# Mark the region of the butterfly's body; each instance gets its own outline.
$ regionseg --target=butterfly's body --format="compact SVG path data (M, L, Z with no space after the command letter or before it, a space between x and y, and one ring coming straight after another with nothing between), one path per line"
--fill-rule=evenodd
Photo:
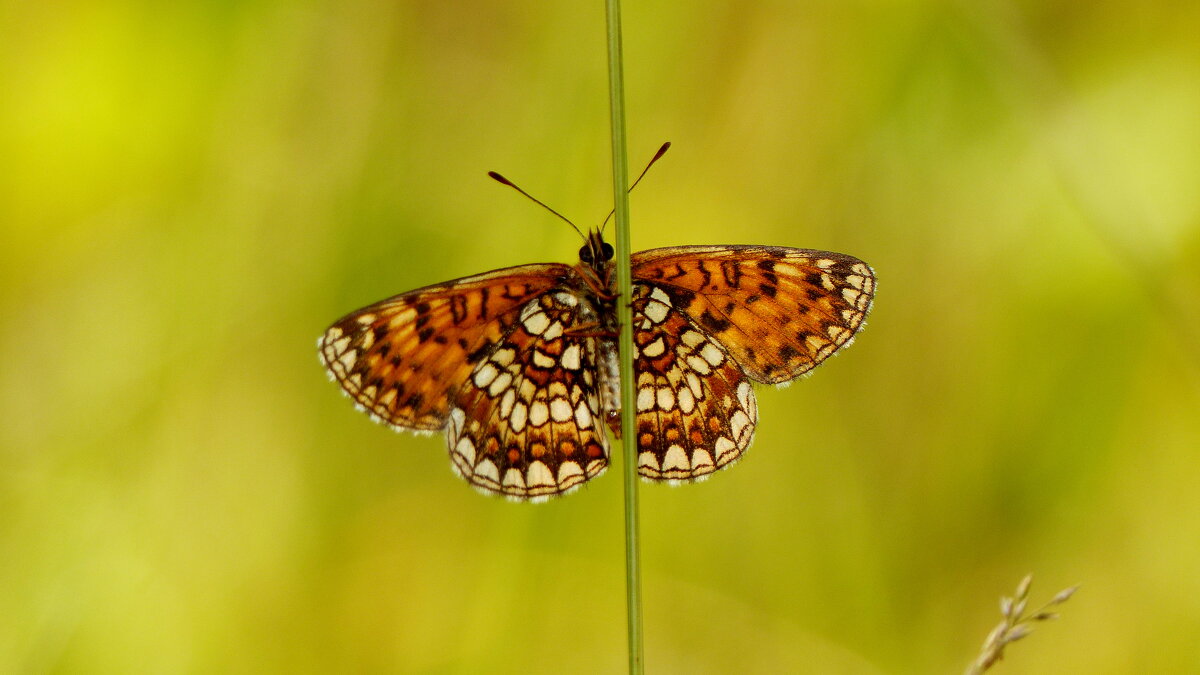
M593 230L575 266L547 263L498 270L412 291L353 312L334 324L319 341L320 357L334 379L375 418L398 428L429 431L445 427L453 468L476 488L518 499L538 500L570 491L605 470L609 458L606 428L618 435L620 416L616 302L612 248ZM637 435L628 441L638 452L639 473L648 479L674 481L698 480L738 459L749 445L758 420L751 381L780 384L806 373L851 339L864 320L874 293L874 272L857 258L829 252L761 246L700 246L653 249L632 255Z

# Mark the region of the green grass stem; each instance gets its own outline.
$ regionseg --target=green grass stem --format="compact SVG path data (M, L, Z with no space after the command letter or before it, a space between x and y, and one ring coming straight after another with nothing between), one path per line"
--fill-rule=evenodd
M630 261L631 254L628 193L628 165L625 121L622 44L619 0L606 0L609 71L613 181L616 242L616 265L619 298L617 312L620 328L619 344L621 392L622 464L624 495L627 627L628 645L628 672L639 675L643 672L643 657L637 467L632 441L635 437L634 422L634 388L632 314L629 302L632 292Z

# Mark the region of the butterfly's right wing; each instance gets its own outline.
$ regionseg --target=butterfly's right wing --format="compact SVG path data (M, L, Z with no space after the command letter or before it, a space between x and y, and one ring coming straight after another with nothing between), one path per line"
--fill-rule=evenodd
M414 290L362 308L336 321L318 341L319 355L331 378L374 419L396 427L418 430L438 430L447 424L451 398L479 364L486 360L514 328L523 306L576 275L570 266L550 263L511 267Z
M716 340L753 380L777 385L807 373L841 348L849 344L863 325L875 292L875 276L871 268L859 258L834 252L777 247L733 245L729 246L681 246L640 251L633 255L633 278L661 289L670 297L670 306L688 316L705 335Z

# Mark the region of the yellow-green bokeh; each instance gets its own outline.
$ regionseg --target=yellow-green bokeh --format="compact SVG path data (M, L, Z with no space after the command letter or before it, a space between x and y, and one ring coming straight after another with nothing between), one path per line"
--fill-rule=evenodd
M358 415L321 373L313 342L329 322L351 309L410 288L511 264L573 258L579 240L566 226L485 177L494 168L586 226L610 208L605 39L602 4L516 2L3 3L0 18L0 672L619 672L625 663L621 483L613 471L571 497L535 507L481 497L453 477L440 439L393 434ZM1192 1L627 2L625 22L631 165L639 167L665 139L675 147L632 197L634 248L693 243L756 243L841 250L871 262L881 282L871 323L853 347L794 388L760 390L759 436L745 461L698 487L642 487L647 661L650 672L960 673L998 617L996 598L1033 570L1035 599L1081 581L1062 618L1012 648L1002 673L1194 672L1200 662L1200 126L1200 5Z

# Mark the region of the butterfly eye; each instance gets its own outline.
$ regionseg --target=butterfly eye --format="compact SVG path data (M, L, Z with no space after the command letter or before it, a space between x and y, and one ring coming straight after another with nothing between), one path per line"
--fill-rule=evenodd
M601 259L604 261L612 260L615 256L615 252L613 247L609 243L605 242L602 246L601 253Z
M593 262L593 258L590 246L586 245L579 250L579 256L581 261L585 263L590 264Z

